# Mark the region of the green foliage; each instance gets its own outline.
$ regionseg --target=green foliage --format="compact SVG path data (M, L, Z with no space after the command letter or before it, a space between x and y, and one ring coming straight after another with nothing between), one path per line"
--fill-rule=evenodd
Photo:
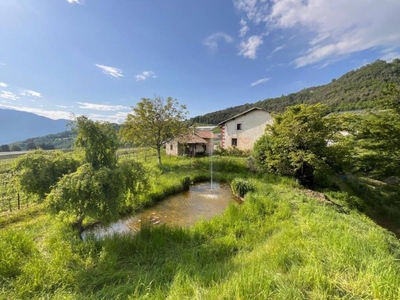
M268 125L264 136L254 145L254 155L257 163L261 171L267 172L271 172L282 175L295 176L303 186L313 187L315 183L316 175L320 176L327 171L328 167L327 161L339 163L341 161L335 157L336 152L328 148L328 141L334 141L338 134L338 129L332 121L333 119L323 118L326 114L326 107L320 104L314 105L299 105L288 107L284 113L276 115L274 121L273 125Z
M5 144L1 145L0 146L0 152L9 152L10 150L10 149L9 145Z
M153 99L143 98L133 109L133 113L129 114L128 115L121 129L121 136L125 141L133 143L136 146L144 146L153 148L157 150L159 164L161 164L161 147L169 140L187 132L188 130L188 124L185 122L188 116L188 112L185 105L180 105L176 99L169 97L165 100L159 96Z
M77 171L62 178L47 197L47 204L51 211L56 214L62 211L75 217L77 226L80 230L85 217L89 217L102 222L108 222L115 219L120 211L125 207L129 201L135 201L135 197L145 188L147 182L144 170L139 163L132 161L124 161L119 168L100 167L99 169L95 169L91 164L87 163L79 167Z
M30 138L19 142L13 143L10 146L12 151L20 151L23 149L27 149L27 145L31 143L34 145L39 145L40 148L45 150L48 149L72 149L74 140L76 137L76 132L71 130L53 134L51 134L39 137Z
M241 105L210 113L192 118L191 121L200 123L217 124L227 119L245 111L253 107L259 107L274 112L283 112L286 107L301 104L312 104L321 103L325 104L330 112L344 111L366 109L374 108L378 106L376 99L380 97L382 89L384 89L387 82L392 82L396 84L400 84L400 59L396 59L389 63L385 61L379 60L373 63L347 73L328 84L316 87L307 88L295 93L275 98L262 100L251 104L248 103Z
M249 151L243 150L240 149L235 146L231 146L233 147L226 148L218 147L214 152L215 155L227 156L244 157L249 155Z
M389 84L383 93L383 95L379 102L383 110L373 111L353 119L351 123L352 127L351 135L354 147L356 147L356 163L357 171L379 179L385 178L391 176L400 176L400 110L399 106L400 92L400 86Z
M255 187L253 183L247 180L239 178L235 178L231 183L231 188L233 192L237 195L242 198L244 198L245 195L250 192L254 192L255 191Z
M182 185L185 190L189 190L191 182L191 181L190 177L184 177L182 180Z
M83 159L85 163L90 163L94 169L99 169L102 167L113 167L116 165L117 159L116 153L118 149L119 145L117 133L112 124L105 122L92 121L85 116L81 116L76 118L75 130L77 131L77 137L75 141L75 146L83 152Z
M87 163L78 168L76 172L66 175L60 180L47 197L47 203L52 212L57 213L64 211L71 215L76 216L78 227L80 227L84 218L88 216L103 221L109 221L117 216L120 203L120 197L123 193L121 179L117 176L116 171L105 167L95 170L91 164Z
M12 144L10 148L11 151L21 151L22 150L20 146L16 144Z
M79 163L70 155L60 151L51 151L37 150L20 156L14 161L14 165L12 169L17 175L17 180L22 190L27 193L39 196L40 199L44 199L45 196L63 175L68 174L75 171Z
M0 231L0 283L4 282L8 279L15 277L21 274L23 265L29 260L36 251L34 243L24 232L8 231Z

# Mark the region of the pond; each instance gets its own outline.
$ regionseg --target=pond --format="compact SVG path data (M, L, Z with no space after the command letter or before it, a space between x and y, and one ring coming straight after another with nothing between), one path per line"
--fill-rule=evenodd
M101 226L97 226L82 233L82 237L84 240L87 234L94 234L97 239L115 234L134 233L141 229L142 224L159 225L164 224L171 226L188 227L201 220L209 220L215 216L223 213L230 203L238 201L237 197L234 196L228 184L221 184L213 182L211 186L210 182L207 183L199 183L192 185L188 191L182 192L168 197L164 200L151 207L139 212L133 216L126 217L105 227Z

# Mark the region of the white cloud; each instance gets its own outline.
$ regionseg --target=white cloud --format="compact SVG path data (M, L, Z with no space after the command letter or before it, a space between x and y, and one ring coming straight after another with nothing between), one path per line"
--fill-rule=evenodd
M22 96L30 96L34 97L41 98L41 93L31 90L23 90L18 93Z
M146 79L151 77L152 78L157 78L158 76L152 71L145 71L140 74L135 76L136 80L137 81L146 80Z
M61 119L70 119L71 115L71 112L59 111L45 110L41 108L34 108L22 106L17 106L0 104L0 107L21 111L34 113L38 115L50 118L54 120Z
M240 23L241 27L239 33L239 35L240 37L244 37L250 28L249 27L247 24L247 22L243 19L241 19Z
M9 86L5 83L3 82L0 82L0 87L4 87L5 88Z
M286 47L285 43L284 45L279 46L274 49L271 54L271 55L285 48Z
M263 0L257 1L259 0L234 0L234 4L235 8L246 13L247 18L257 24L264 21L267 17L268 5L267 1Z
M113 123L123 123L125 120L129 112L118 112L110 115L94 114L90 114L88 117L93 120L105 121Z
M95 64L97 67L101 69L103 73L111 76L117 78L123 77L122 70L117 68L103 65L97 64Z
M270 78L264 78L260 79L250 84L252 85L249 86L255 86L259 84L264 83L270 80Z
M295 29L304 43L303 47L299 47L298 57L292 62L298 67L342 59L347 55L369 49L381 50L385 58L394 56L386 53L398 53L400 49L400 19L398 15L400 8L400 1L392 0L334 0L273 0L269 1L261 0L234 0L235 7L240 11L244 12L249 19L255 24L264 23L269 30L282 31L292 34ZM394 49L389 52L384 52L388 49Z
M229 35L223 32L218 32L209 36L202 42L203 44L204 45L210 48L210 50L215 51L217 50L218 46L218 40L223 39L228 43L232 43L233 42L233 38Z
M130 107L126 106L118 105L108 105L91 103L83 102L76 102L80 105L79 108L83 109L87 109L103 111L113 111L126 110L130 110Z
M239 46L239 51L238 55L242 55L246 58L255 59L256 57L256 53L258 49L263 43L261 36L257 36L255 35L248 38L247 43L246 41L242 41Z
M0 92L0 97L6 99L12 100L16 100L20 98L19 97L13 93L11 92L2 90L1 94Z
M85 2L82 0L67 0L69 2L67 3L75 4L79 4L81 5Z

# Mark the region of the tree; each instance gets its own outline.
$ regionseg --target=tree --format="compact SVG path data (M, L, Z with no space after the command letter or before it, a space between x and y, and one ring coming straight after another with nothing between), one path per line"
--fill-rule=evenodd
M22 191L26 192L28 194L37 195L40 199L44 199L45 195L49 193L53 187L63 175L74 172L78 166L78 163L71 155L58 151L47 152L42 150L35 150L35 151L25 154L17 158L13 166L13 170L17 175L17 179Z
M26 145L26 150L33 150L37 149L37 147L35 143L33 142L28 142Z
M103 166L96 170L90 163L86 163L79 167L77 171L63 177L47 197L47 203L52 213L58 213L63 211L76 218L76 226L81 232L83 220L87 217L91 217L102 222L108 222L117 218L118 214L121 210L134 196L138 196L140 192L146 188L147 182L145 171L140 163L131 161L123 163L121 168L109 168Z
M141 192L147 185L146 173L141 164L133 161L127 161L117 164L116 152L118 148L118 141L116 131L111 123L93 121L84 116L77 118L74 127L77 132L76 149L83 162L76 172L63 176L47 197L47 203L52 213L56 214L62 211L76 218L77 229L82 230L82 224L85 217L91 217L101 221L107 222L116 218L119 212L131 202L138 198Z
M10 150L13 151L21 151L22 150L20 146L17 144L12 144Z
M10 150L10 149L9 145L5 144L4 144L0 146L0 152L9 152Z
M76 117L76 121L73 130L77 130L77 137L75 141L75 145L78 151L81 153L83 161L92 165L94 169L98 169L102 167L115 167L117 160L116 152L117 152L119 145L117 133L112 124L105 122L92 121L85 116Z
M378 179L382 179L389 176L400 176L399 166L400 164L400 85L389 84L383 91L381 98L377 101L380 106L381 110L373 110L352 120L352 137L357 150L354 155L357 160L358 171Z
M132 142L136 145L151 147L157 150L158 161L161 165L161 147L170 139L186 133L188 130L188 123L184 121L188 118L188 112L185 105L180 105L177 100L169 97L165 100L159 96L153 99L142 98L135 108L133 106L133 113L129 114L128 115L121 129L121 135L124 140Z
M328 141L331 143L337 139L339 135L337 128L329 118L323 118L326 114L326 107L320 104L312 105L306 105L302 104L286 108L284 113L276 115L273 124L267 126L265 134L256 142L254 149L254 154L259 168L264 171L285 175L293 176L298 179L301 184L308 187L313 187L315 184L316 175L325 173L329 163L334 164L341 161L334 154L333 148L328 146Z

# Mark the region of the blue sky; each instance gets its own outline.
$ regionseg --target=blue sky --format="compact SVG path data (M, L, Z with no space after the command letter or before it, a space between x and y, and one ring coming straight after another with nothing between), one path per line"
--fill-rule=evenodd
M294 92L306 87L325 84L349 71L380 59L391 60L400 56L400 1L394 0L157 0L2 0L0 6L0 108L28 111L55 119L84 114L93 119L120 123L142 97L151 98L158 96L175 98L182 104L186 104L192 117L222 109Z

